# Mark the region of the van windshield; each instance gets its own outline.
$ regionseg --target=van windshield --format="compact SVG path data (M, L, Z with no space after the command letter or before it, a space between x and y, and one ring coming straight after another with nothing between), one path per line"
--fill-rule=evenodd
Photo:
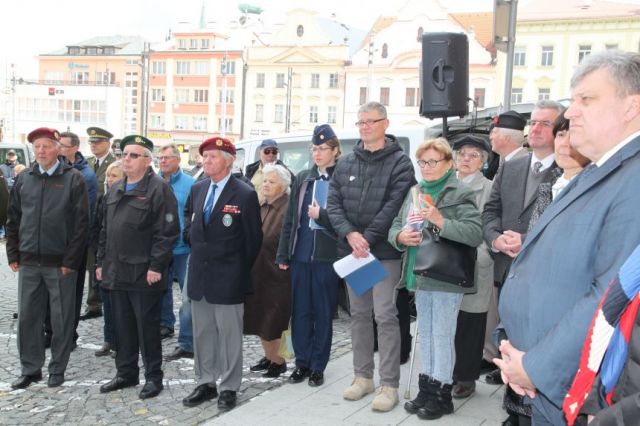
M306 141L286 141L279 144L279 158L292 172L296 174L303 170L311 168L313 162L310 150L310 142ZM341 146L342 156L352 152L359 139L353 138L351 139L345 139L341 140ZM410 155L409 149L410 145L409 137L398 137L398 141L404 152ZM255 161L259 160L259 153L257 150Z

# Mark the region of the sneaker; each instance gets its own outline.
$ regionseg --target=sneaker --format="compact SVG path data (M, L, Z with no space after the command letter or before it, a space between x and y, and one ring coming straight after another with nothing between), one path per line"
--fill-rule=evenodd
M373 379L370 379L356 376L353 381L351 385L343 391L343 399L354 401L359 400L366 395L373 392L375 389Z
M387 412L392 410L398 403L398 392L397 388L386 386L381 386L378 391L378 393L374 399L372 403L372 410L382 412Z

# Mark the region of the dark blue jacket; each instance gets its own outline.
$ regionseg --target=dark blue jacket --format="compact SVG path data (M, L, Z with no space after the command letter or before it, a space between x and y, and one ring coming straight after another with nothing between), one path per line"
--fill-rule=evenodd
M87 161L80 152L76 152L73 167L81 173L84 179L88 195L90 218L90 226L92 225L95 217L96 200L98 188L98 182L94 171L88 165Z

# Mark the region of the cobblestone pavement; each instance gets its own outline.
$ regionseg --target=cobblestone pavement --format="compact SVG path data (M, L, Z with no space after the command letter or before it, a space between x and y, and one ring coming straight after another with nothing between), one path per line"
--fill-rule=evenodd
M99 393L99 386L115 376L114 360L109 357L95 357L94 352L102 343L102 318L80 321L78 347L71 355L63 386L58 388L47 388L46 382L49 351L43 368L44 380L23 390L11 390L10 383L20 375L20 368L16 342L17 320L13 319L13 313L17 311L17 275L7 267L5 245L0 243L0 424L6 425L29 424L103 425L109 424L130 425L189 425L198 424L219 415L215 400L194 408L183 408L182 398L189 394L195 386L193 366L193 360L187 359L163 363L165 390L157 397L144 401L137 398L145 379L141 371L141 385L106 394ZM241 404L266 391L281 386L291 372L293 367L290 362L287 374L279 379L263 379L259 373L249 373L249 366L257 362L263 355L259 339L245 336L243 379L238 399ZM348 315L340 309L339 318L334 321L334 334L331 358L337 358L351 350ZM175 337L163 341L163 353L169 353L176 346L177 332ZM176 315L179 304L179 287L174 284L174 295Z

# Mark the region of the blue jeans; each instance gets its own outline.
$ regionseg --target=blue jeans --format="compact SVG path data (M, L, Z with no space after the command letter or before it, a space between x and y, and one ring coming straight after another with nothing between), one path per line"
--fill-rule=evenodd
M421 354L423 366L423 373L445 384L452 384L453 371L455 364L455 338L458 312L463 298L463 293L416 290L415 295L415 301L417 312L417 320Z
M187 288L188 284L185 275L188 265L188 255L184 264L183 273L183 279L179 283L184 283L181 287L182 297L182 301L179 313L179 327L178 346L182 349L188 352L194 352L193 345L193 336L192 315L191 302L187 295Z
M188 254L181 254L179 255L174 255L168 269L167 286L163 294L160 324L163 327L167 327L173 330L175 325L176 319L173 309L173 281L174 277L177 279L181 289L182 290L184 284Z

